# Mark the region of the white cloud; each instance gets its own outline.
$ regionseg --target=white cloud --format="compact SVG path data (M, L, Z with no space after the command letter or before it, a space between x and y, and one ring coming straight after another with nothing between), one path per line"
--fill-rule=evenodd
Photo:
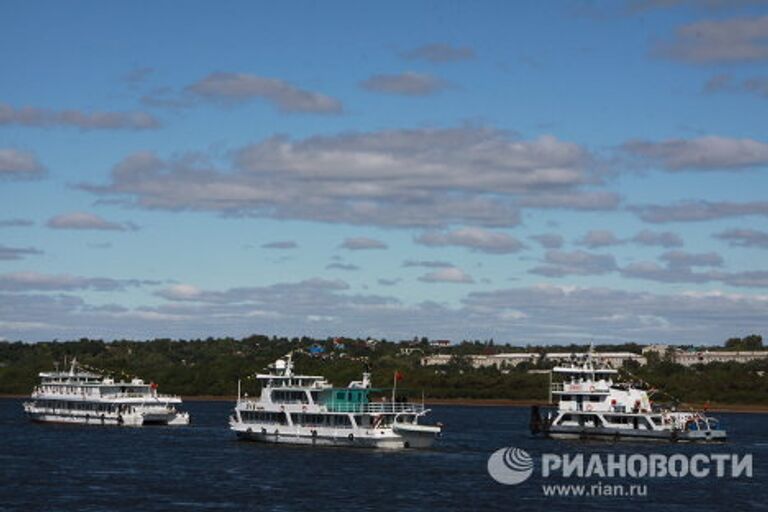
M123 231L136 229L135 225L128 223L123 224L108 221L94 214L86 212L72 212L58 215L50 219L46 224L49 228L58 229L89 230L104 230Z
M203 298L203 290L193 285L187 284L175 284L165 289L161 290L155 294L168 300L181 301L197 301Z
M111 291L122 290L130 286L137 286L159 284L154 281L131 279L116 279L100 277L85 277L66 274L47 274L36 272L14 272L12 273L0 274L0 290L16 292L39 291L68 291L89 289L99 291Z
M406 52L400 53L404 58L414 60L422 60L435 63L442 63L453 62L472 59L476 56L473 49L468 47L459 47L444 43L432 43L418 47Z
M524 245L518 240L507 233L490 231L479 228L468 227L445 232L429 231L422 234L415 239L417 243L429 246L461 246L476 251L492 254L505 254L517 252L523 249Z
M2 336L9 339L35 340L96 335L107 339L171 337L202 338L209 336L244 336L256 333L286 335L376 337L391 339L412 339L415 335L458 340L494 338L498 342L527 343L618 342L715 344L740 333L763 332L768 314L768 296L719 292L663 294L638 291L544 285L468 293L456 307L428 301L407 305L392 297L352 294L346 286L322 280L309 280L302 283L281 283L264 287L238 288L218 291L200 290L197 300L172 300L154 307L127 308L116 304L96 307L73 295L0 293L0 318L12 318L15 325L1 324ZM325 322L311 322L310 318L326 318Z
M217 101L228 102L241 102L259 98L263 99L275 105L280 111L296 113L335 114L342 112L341 102L329 96L299 88L283 80L242 73L229 73L219 72L210 74L197 82L187 87L187 91L201 98Z
M728 242L731 247L749 247L768 248L768 232L750 229L728 229L713 235L714 237Z
M529 273L552 277L564 277L570 275L598 275L611 272L617 269L615 258L611 255L596 254L578 250L570 252L558 250L550 250L546 252L544 261L545 265L538 266L529 270Z
M448 262L436 260L405 260L402 264L403 267L413 267L436 268L445 268L451 267L455 266Z
M345 239L340 248L356 251L357 250L364 250L387 249L387 244L381 241L364 237L353 237Z
M15 179L33 179L41 176L45 173L45 169L33 153L9 148L0 148L0 179L4 178Z
M353 264L337 262L329 263L325 268L329 270L355 271L359 270L361 268L358 266Z
M11 247L0 244L0 260L8 261L13 260L19 260L31 255L39 255L44 253L36 248L31 247L21 248Z
M740 202L691 200L666 205L656 204L635 205L627 207L645 222L656 223L681 222L699 222L725 218L755 215L764 217L768 216L768 201Z
M440 79L430 75L412 72L407 72L399 74L376 74L361 82L360 86L365 89L374 92L403 95L408 96L425 96L437 93L443 90L447 87L446 83Z
M641 245L652 246L658 246L667 248L674 247L679 247L685 244L682 239L678 234L671 232L656 232L649 230L642 230L635 235L632 239L633 242Z
M663 253L660 257L661 260L665 261L671 266L683 267L700 266L722 266L723 262L723 258L718 254L713 252L703 253L691 253L684 251L677 250Z
M298 247L298 244L294 241L274 241L261 245L262 248L271 249L278 249L283 250L294 249Z
M133 112L116 112L102 111L86 112L78 110L64 110L58 111L44 108L32 107L15 108L9 105L0 103L0 125L15 125L39 127L72 126L84 131L93 130L140 130L160 128L161 124L155 117L148 113L139 111Z
M283 137L273 137L234 152L234 171L221 171L201 159L182 158L165 161L150 153L136 153L113 168L111 183L105 186L87 185L82 187L98 194L124 197L143 207L173 210L210 210L228 214L368 225L407 227L435 227L461 223L488 227L515 226L519 221L518 203L541 197L543 207L595 208L591 187L600 184L600 174L590 169L591 155L578 145L547 136L530 141L520 140L507 133L487 128L464 127L451 129L399 130L311 137L297 142ZM587 204L577 204L582 195L588 197ZM601 208L615 208L615 203L597 205ZM569 196L568 202L561 202L558 195Z
M8 219L4 219L0 220L0 228L21 227L27 227L35 225L34 221L28 219L14 218L10 218Z
M606 230L590 230L582 237L576 241L577 244L586 246L590 248L594 248L619 245L620 245L626 242L616 237L616 236L612 231Z
M564 242L563 237L558 234L542 234L538 235L533 235L528 237L538 242L543 248L550 249L557 249L561 248Z
M430 283L446 283L469 284L474 283L474 279L459 268L452 267L450 268L445 268L430 272L420 277L419 281Z
M685 25L678 29L674 39L664 42L655 48L656 55L696 64L742 62L768 60L768 16L752 18L738 18L723 20L704 20Z
M735 139L717 136L706 136L693 139L675 139L658 142L642 141L629 141L622 146L623 150L635 157L644 161L651 165L657 165L668 171L693 170L707 171L736 170L768 164L768 143L758 141L751 139Z

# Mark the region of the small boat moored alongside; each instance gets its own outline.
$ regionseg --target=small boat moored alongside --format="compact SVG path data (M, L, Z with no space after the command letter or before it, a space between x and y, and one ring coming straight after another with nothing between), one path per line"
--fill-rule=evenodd
M270 373L255 376L262 386L260 398L252 399L239 397L230 421L230 427L239 438L264 442L298 444L318 446L340 446L395 449L408 448L428 448L441 433L442 426L422 424L418 421L430 412L424 405L397 400L393 391L391 400L381 397L385 401L374 401L371 394L378 390L371 389L371 374L365 371L361 381L351 382L347 388L334 388L324 377L294 374L291 353L284 359L279 359L270 366Z
M543 411L537 406L532 406L530 427L532 434L559 439L593 439L683 442L721 442L726 440L726 431L720 428L718 421L702 412L665 409L652 405L647 391L626 383L613 382L619 371L609 368L595 368L591 352L581 357L575 357L571 364L553 368L552 375L558 380L551 383L551 395L558 398L556 410Z
M68 371L43 372L39 374L41 382L32 392L31 399L23 404L24 412L32 421L41 422L68 423L99 425L113 425L138 426L154 424L167 425L187 425L190 421L189 413L180 411L176 408L182 403L180 397L176 396L158 394L156 383L147 384L141 379L133 379L129 382L117 381L94 372L82 370L74 359Z

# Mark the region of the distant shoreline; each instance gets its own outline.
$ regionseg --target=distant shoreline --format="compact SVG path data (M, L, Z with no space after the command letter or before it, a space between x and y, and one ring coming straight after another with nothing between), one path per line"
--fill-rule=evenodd
M456 398L426 398L425 405L448 405L472 407L529 407L535 405L546 405L543 400L525 399L478 399ZM707 410L714 413L722 412L747 413L768 413L768 404L738 404L710 403ZM182 396L183 401L203 401L232 402L236 401L236 396L232 395L196 395L192 396ZM704 410L704 404L696 403L685 403L680 408L685 409ZM0 393L0 398L10 398L21 399L28 398L30 395Z

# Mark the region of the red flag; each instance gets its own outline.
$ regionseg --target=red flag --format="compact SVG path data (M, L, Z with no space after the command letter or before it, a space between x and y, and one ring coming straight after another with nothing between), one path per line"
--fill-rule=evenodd
M402 381L403 379L403 375L399 370L395 372L395 380L398 381Z

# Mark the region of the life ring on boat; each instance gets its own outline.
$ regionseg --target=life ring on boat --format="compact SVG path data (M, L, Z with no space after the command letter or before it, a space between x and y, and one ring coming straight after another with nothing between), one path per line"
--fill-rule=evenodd
M588 411L592 411L593 410L593 406L591 404L587 404L586 406L586 410Z
M267 429L263 427L262 426L261 431L262 435L266 435L267 433Z
M354 434L350 433L348 436L349 441L354 441Z
M593 385L589 387L589 392L594 392L595 390L595 386Z
M302 407L302 412L306 412L307 410L307 406L305 405L303 406Z

